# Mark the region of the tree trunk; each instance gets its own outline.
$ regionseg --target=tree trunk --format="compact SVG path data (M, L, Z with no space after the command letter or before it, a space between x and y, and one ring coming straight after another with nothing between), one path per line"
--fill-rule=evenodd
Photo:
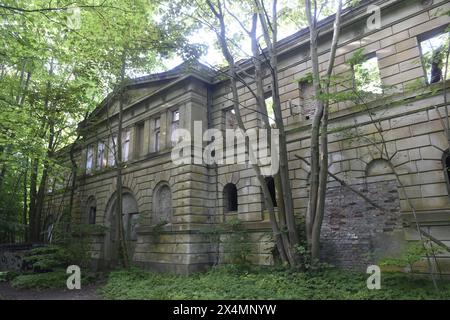
M308 242L311 250L311 258L314 263L318 262L320 257L320 235L325 209L325 203L328 174L328 129L329 95L330 80L334 64L335 55L340 32L340 25L342 6L342 1L339 0L337 11L335 16L334 29L327 71L326 70L324 89L322 86L319 68L318 51L317 7L315 1L313 9L310 0L305 0L306 13L309 25L310 33L310 49L312 68L313 88L316 99L315 104L316 109L312 123L311 136L310 190L307 213L306 214L306 230ZM325 92L325 98L322 97Z
M35 158L36 159L32 159L31 163L30 186L30 190L29 213L29 230L28 228L29 236L29 240L32 242L38 241L38 237L35 233L36 217L36 207L37 189L37 185L39 166L39 159Z
M123 111L125 96L125 89L126 89L124 81L125 80L126 60L126 50L124 49L122 60L120 89L119 106L118 124L117 151L116 158L117 156L117 197L116 218L117 228L118 232L116 234L120 250L121 255L122 263L125 268L129 267L128 247L126 242L123 221L123 197L122 174L123 163L122 154L122 139Z
M27 213L28 190L28 176L29 160L30 159L26 158L25 170L24 174L23 183L23 200L22 219L22 223L24 228L24 232L23 236L24 238L24 242L28 242L27 230L26 228L28 224Z

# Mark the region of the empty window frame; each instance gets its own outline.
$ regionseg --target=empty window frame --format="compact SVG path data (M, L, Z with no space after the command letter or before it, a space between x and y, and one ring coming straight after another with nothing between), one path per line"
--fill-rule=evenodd
M273 177L266 177L265 179L267 186L268 187L272 202L274 207L277 207L276 192L275 186L274 179Z
M92 171L94 164L94 147L93 145L89 145L87 149L86 167L86 172L89 173Z
M224 188L223 192L224 210L225 213L233 212L237 212L238 208L238 201L237 190L236 185L232 183L228 183Z
M157 153L160 149L160 119L159 117L154 119L154 125L153 142L153 146L154 146L153 150Z
M443 75L446 71L445 65L446 59L446 53L448 49L449 41L449 34L446 32L441 32L437 34L434 32L429 35L419 37L420 46L422 62L424 69L427 84L437 83L443 80ZM450 71L447 67L447 72L446 79L449 79Z
M271 95L267 97L266 97L265 101L267 112L269 124L272 126L275 124L275 117L273 105L273 100Z
M382 94L382 86L379 69L377 56L373 55L371 56L367 56L364 61L356 64L353 67L354 81L356 91L361 91L367 93L378 94Z
M136 135L135 140L136 141L135 146L135 153L137 157L142 156L144 153L144 139L145 127L145 123L143 122L136 124L136 128L135 135Z
M234 108L232 108L224 111L225 129L236 129L238 126Z
M300 109L299 111L301 116L301 120L309 120L313 117L315 110L315 106L313 98L314 96L314 90L313 86L311 82L307 80L303 81L299 81L299 95Z
M94 204L89 207L89 212L88 223L91 224L95 224L96 222L96 208L95 204Z
M450 195L450 154L449 150L447 150L443 153L442 160L442 164L444 172L444 176L447 186L449 197Z
M130 136L130 130L128 129L124 131L122 137L122 161L128 161L129 157Z
M171 118L171 138L173 134L179 127L180 117L179 109L172 111ZM173 137L171 140L172 146L173 146L179 141L174 141Z
M100 141L98 142L97 153L97 168L100 169L104 168L106 164L105 145L106 144L102 141Z
M108 154L108 166L114 166L116 162L116 157L115 157L117 145L117 136L115 135L116 136L112 136L109 141Z

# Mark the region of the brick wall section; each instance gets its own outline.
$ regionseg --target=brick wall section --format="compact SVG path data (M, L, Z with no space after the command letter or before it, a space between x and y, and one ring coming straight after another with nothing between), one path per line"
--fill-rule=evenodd
M327 190L326 209L322 232L322 256L323 260L341 267L356 267L363 270L370 264L375 262L374 257L369 254L373 252L375 245L374 241L375 237L397 230L401 230L402 226L400 215L397 185L396 180L388 180L359 185L353 185L356 189L372 199L376 199L377 204L384 208L384 212L371 206L355 194L344 187L334 187ZM392 176L384 178L392 179Z

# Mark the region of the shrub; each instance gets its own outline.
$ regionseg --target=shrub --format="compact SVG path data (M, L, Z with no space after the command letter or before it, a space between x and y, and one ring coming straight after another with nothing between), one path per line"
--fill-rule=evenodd
M12 280L11 284L14 288L31 289L59 288L66 287L66 281L68 276L65 271L60 269L52 272L40 273L23 274L16 277Z
M141 270L117 271L111 273L105 286L99 290L100 294L107 298L114 299L245 299L439 299L448 298L450 291L450 282L440 282L440 292L435 291L432 283L427 279L417 278L404 274L382 274L382 290L369 290L366 285L368 275L364 273L343 271L332 269L321 270L314 273L307 273L290 270L283 271L272 268L253 268L246 273L240 269L236 273L233 266L214 267L208 272L186 276L154 273Z
M66 283L68 278L71 274L67 274L65 269L57 269L51 272L39 273L33 273L23 274L17 275L12 279L11 284L14 288L29 289L37 289L60 288L66 288ZM98 280L100 276L99 274L91 272L85 272L81 271L81 280L82 286L87 284L92 283Z
M89 252L89 237L91 233L102 227L94 225L76 225L72 227L71 232L57 231L54 235L53 241L49 246L32 249L24 258L26 262L31 264L34 272L48 272L60 268L65 268L70 265L74 264L83 267L88 267L90 259Z

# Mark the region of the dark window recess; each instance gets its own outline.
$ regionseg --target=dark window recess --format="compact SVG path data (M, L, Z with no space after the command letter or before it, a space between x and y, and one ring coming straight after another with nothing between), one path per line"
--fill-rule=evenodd
M96 222L96 208L95 206L91 206L89 209L89 224L95 224Z
M142 156L144 153L144 131L145 127L144 123L138 123L136 127L136 151L135 149L136 155L137 157Z
M237 190L235 185L231 183L228 183L224 188L224 209L225 213L230 212L236 212L238 209L238 203Z
M447 185L448 193L450 197L450 153L448 149L447 151L445 151L442 158L442 162L444 171L444 175Z
M273 204L274 207L277 207L276 192L275 186L274 179L273 177L267 177L265 178L267 186L269 190L270 194Z

